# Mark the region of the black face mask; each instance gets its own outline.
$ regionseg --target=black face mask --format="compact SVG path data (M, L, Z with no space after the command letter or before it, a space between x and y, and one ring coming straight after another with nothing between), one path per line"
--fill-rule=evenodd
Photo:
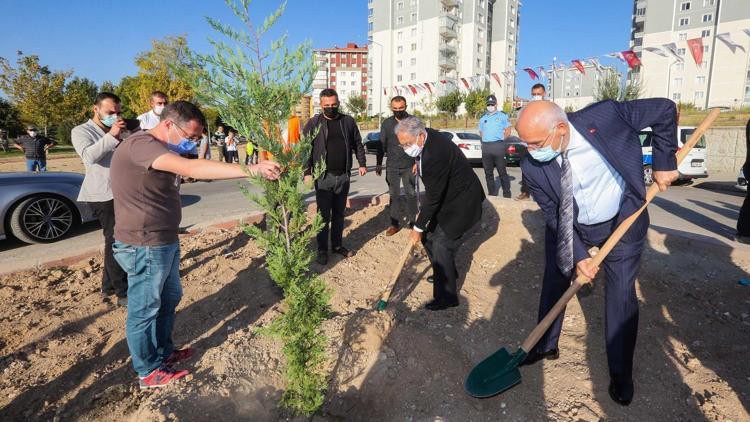
M332 119L338 116L339 110L338 112L338 107L326 107L328 108L323 108L323 112L326 117Z
M396 119L401 120L407 117L407 112L404 110L400 110L398 111L393 111L393 115L394 115Z

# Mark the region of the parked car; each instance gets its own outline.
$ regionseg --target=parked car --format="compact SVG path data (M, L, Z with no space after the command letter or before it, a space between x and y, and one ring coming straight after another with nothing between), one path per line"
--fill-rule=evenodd
M382 148L382 145L379 132L369 132L363 141L367 153L377 154Z
M679 173L679 180L688 180L708 177L706 158L706 149L705 136L702 136L687 156L678 167ZM652 160L652 133L651 128L647 128L639 133L643 153L644 175L644 181L647 186L653 185ZM695 131L696 127L678 126L678 151Z
M10 235L26 243L47 243L56 241L68 235L73 227L79 224L95 220L90 208L83 203L76 201L84 178L83 174L58 172L38 173L0 173L0 241Z
M525 145L521 139L516 136L510 136L505 139L506 148L506 152L505 156L507 164L518 164L523 156L527 153L527 149Z
M443 132L451 135L453 141L462 151L467 159L471 163L481 163L482 156L481 147L481 138L477 133L465 132L443 131Z
M743 170L744 169L740 168L737 180L737 184L734 186L739 190L747 192L748 188L748 183Z

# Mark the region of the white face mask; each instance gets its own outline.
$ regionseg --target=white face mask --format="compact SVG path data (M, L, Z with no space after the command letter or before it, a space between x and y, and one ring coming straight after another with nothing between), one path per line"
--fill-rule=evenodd
M538 101L543 99L543 96L539 95L533 95L531 101Z
M28 131L28 135L31 137L36 137L38 133L37 131Z
M404 152L409 156L413 158L414 158L418 157L421 153L423 149L423 146L420 146L416 143L408 146L409 147L404 148Z
M494 113L497 109L497 107L495 106L487 106L487 111L490 113Z
M156 115L161 115L162 111L163 111L164 107L163 105L158 105L154 107L153 110Z

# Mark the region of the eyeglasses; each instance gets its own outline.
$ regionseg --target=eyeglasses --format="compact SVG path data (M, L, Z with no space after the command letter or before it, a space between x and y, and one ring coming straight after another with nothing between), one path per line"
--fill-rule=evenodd
M182 133L182 134L185 138L195 142L200 142L202 138L202 136L197 136L189 137L186 130L185 130L175 122L173 121L172 120L173 125L179 129Z
M525 147L526 147L528 151L533 151L544 147L553 136L556 128L553 128L550 132L548 136L543 139L539 141L530 143L526 142L521 142L520 144Z

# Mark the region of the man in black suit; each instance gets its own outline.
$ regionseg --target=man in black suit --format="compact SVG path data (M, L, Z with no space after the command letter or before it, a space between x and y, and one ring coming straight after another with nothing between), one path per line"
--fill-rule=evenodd
M455 261L456 252L462 242L462 236L467 232L481 219L482 205L485 195L479 180L461 151L447 135L435 130L427 129L422 121L415 117L407 117L399 122L395 130L400 145L408 155L418 159L418 173L424 185L425 193L411 236L414 242L421 241L427 250L433 269L433 300L426 305L427 310L440 310L459 305L456 281L458 277Z

